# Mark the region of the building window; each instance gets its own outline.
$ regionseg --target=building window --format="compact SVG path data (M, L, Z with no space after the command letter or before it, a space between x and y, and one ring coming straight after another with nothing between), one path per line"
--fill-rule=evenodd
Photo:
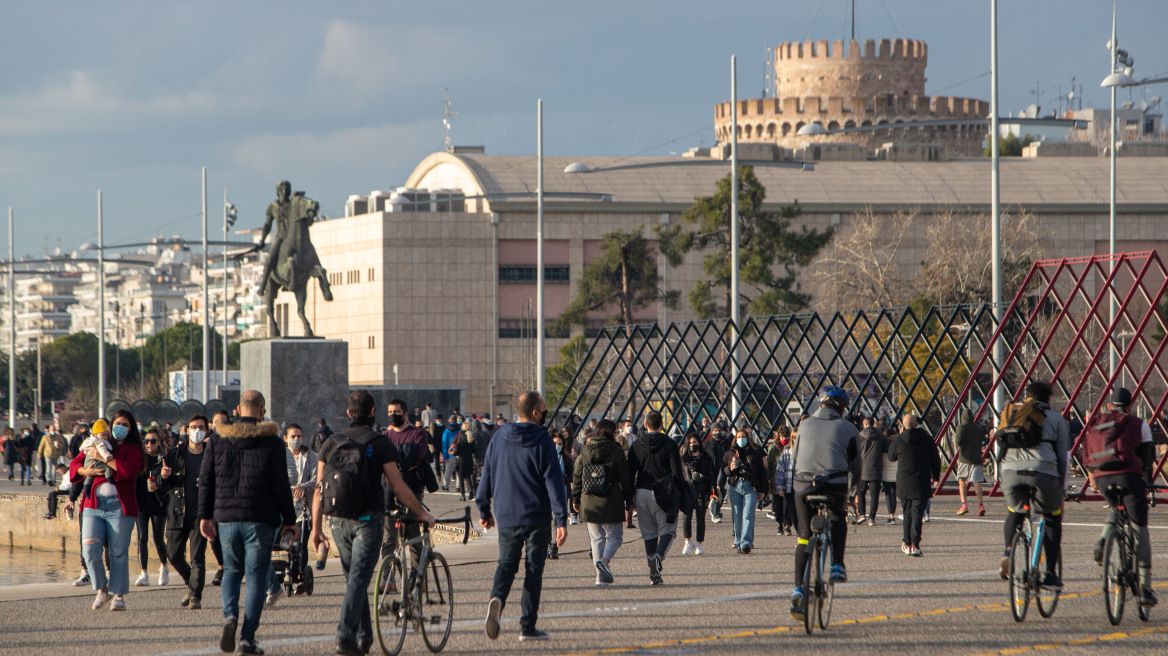
M368 349L372 350L373 349L375 348L375 336L371 335L369 336L368 337Z
M536 283L536 266L508 265L499 267L499 283ZM550 266L544 265L544 281L548 284L567 284L570 279L568 265L554 265Z
M375 279L375 274L374 276L375 269L373 268L369 268L367 274L367 280L372 283Z
M536 322L534 318L524 319L500 319L498 333L500 339L534 339L536 335ZM561 339L570 337L570 329L564 328L558 330L553 321L545 321L544 331L545 337L549 339Z
M360 283L360 270L353 270L346 272L346 282L350 284Z

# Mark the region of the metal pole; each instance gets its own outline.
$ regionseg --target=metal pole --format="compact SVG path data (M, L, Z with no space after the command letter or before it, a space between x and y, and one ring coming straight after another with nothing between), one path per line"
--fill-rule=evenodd
M1109 224L1109 254L1113 256L1111 263L1111 269L1113 273L1116 266L1114 258L1117 249L1116 238L1116 219L1117 209L1116 204L1117 184L1116 153L1117 145L1116 87L1110 86L1110 155L1109 159L1110 173ZM1114 4L1113 7L1113 19L1110 46L1110 57L1109 72L1114 72L1117 53L1116 18ZM1109 297L1109 330L1113 330L1116 317L1116 298L1114 284L1114 276ZM1109 373L1113 379L1118 365L1118 355L1113 344L1109 348Z
M15 342L16 338L15 317L14 250L14 226L13 209L10 205L8 213L9 262L8 271L9 331L10 342L9 355L9 427L14 427L16 415L16 349Z
M99 333L98 411L98 416L104 416L106 405L105 321L104 310L105 287L104 264L103 213L102 192L98 189L98 301Z
M542 99L537 99L537 225L536 229L537 243L537 260L536 339L536 389L542 397L545 393L544 350L545 332L544 319L544 188L543 161L543 110Z
M739 287L739 209L737 110L737 78L736 55L731 55L731 169L730 207L731 273L730 306L731 331L730 336L733 345L731 375L732 384L731 421L737 416L739 408L738 391L738 356L736 344L740 320Z
M207 199L206 167L202 167L202 230L203 272L202 353L203 376L201 401L205 403L210 399L209 391L211 359L210 346L210 333L211 311L209 299L209 270L210 260L208 246Z
M995 332L1003 321L1000 188L999 166L1000 162L999 137L1000 132L998 88L999 76L998 65L997 0L991 0L991 126L989 138L991 149L992 275L992 299L994 327ZM999 339L994 342L992 358L994 375L997 379L1001 374L1000 366L1004 359L1004 343ZM994 401L995 412L1000 413L1005 403L1005 393L1002 385L998 385L995 390Z
M490 388L490 401L488 406L492 418L497 412L497 393L499 374L498 360L499 352L499 266L498 248L499 246L498 231L499 216L497 212L493 212L491 220L492 227L493 291L493 322L492 351L492 382Z
M40 420L39 413L42 402L42 396L43 392L42 385L42 341L41 336L37 335L37 382L36 403L34 409L34 423L40 424Z
M227 385L228 359L228 288L229 280L227 247L228 235L227 212L228 202L227 189L225 185L224 193L223 216L223 238L224 242L223 251L223 285L224 293L223 308L224 312L222 344L223 345L222 364L223 373L222 384Z

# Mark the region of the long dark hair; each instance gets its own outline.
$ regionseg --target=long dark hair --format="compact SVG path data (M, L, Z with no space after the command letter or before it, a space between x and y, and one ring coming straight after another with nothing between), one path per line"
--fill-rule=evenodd
M110 422L112 435L112 429L113 421L121 417L126 418L130 424L128 435L121 443L126 444L130 444L136 447L140 455L140 469L138 473L140 475L145 473L147 469L147 461L146 454L142 438L138 429L136 420L131 412L125 409L119 409L114 414Z

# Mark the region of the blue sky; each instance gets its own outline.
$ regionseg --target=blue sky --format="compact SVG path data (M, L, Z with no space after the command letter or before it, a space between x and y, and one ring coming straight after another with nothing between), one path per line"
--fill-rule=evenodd
M347 195L400 186L422 157L443 148L442 89L449 88L454 111L452 138L457 145L484 145L489 154L534 154L536 99L545 99L545 152L550 155L670 154L713 141L713 107L729 97L729 57L738 54L740 98L762 96L765 48L782 42L848 37L847 0L551 2L543 1L350 2L192 1L15 2L0 1L0 206L15 208L17 254L71 249L96 238L96 194L104 191L107 244L162 234L200 234L200 166L207 166L212 234L218 234L224 185L241 213L238 227L259 227L277 180L286 178L321 202L325 215L341 215ZM1043 108L1053 108L1076 76L1084 88L1084 106L1106 106L1106 93L1097 86L1107 71L1111 2L1095 0L1000 0L1001 110L1013 113L1034 102L1036 83ZM989 52L989 0L857 0L856 38L915 38L929 43L928 92L988 99ZM1135 56L1137 78L1168 71L1168 1L1119 0L1119 43ZM1147 87L1148 95L1168 95L1168 85Z

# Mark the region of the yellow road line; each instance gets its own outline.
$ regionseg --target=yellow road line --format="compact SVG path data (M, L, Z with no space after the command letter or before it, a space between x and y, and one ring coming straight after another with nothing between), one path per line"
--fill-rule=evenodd
M1062 647L1082 645L1095 643L1110 642L1148 635L1155 632L1168 633L1168 626L1158 626L1127 632L1120 632L1080 638L1063 642L1046 643L1012 648L998 651L982 652L974 656L1002 656L1025 653L1032 651L1040 651Z

